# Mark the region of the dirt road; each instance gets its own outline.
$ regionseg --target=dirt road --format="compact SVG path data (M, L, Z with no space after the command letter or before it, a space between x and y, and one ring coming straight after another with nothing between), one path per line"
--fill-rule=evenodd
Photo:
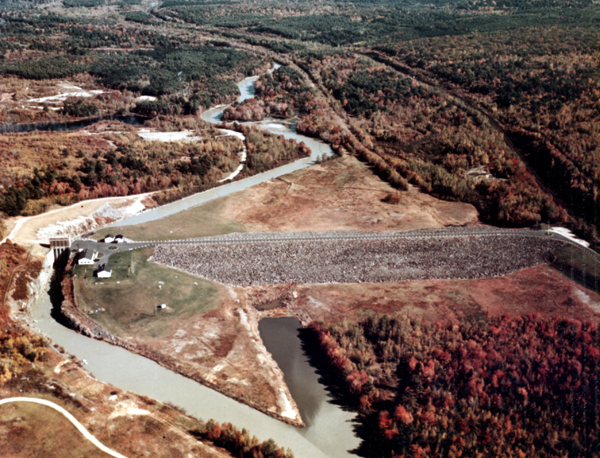
M15 402L26 402L40 404L51 408L59 412L67 418L81 433L84 437L94 444L94 445L107 454L116 458L128 458L123 455L105 446L100 442L91 434L87 430L77 419L66 410L60 406L52 402L43 399L22 397L13 397L0 400L0 405Z

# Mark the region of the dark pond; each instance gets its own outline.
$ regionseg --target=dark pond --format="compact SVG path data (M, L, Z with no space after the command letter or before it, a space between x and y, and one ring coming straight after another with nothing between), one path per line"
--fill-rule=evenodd
M103 120L120 121L126 124L133 125L142 125L147 118L135 115L124 115L122 116L113 116L88 118L76 121L56 122L46 122L27 124L0 124L0 133L19 133L36 131L54 131L77 130Z
M307 426L304 432L306 437L328 455L332 457L348 456L348 451L358 446L359 441L353 433L351 424L354 414L344 411L340 406L333 403L330 395L320 382L315 368L311 366L308 358L303 349L302 340L300 336L302 328L300 322L293 316L283 318L264 318L259 323L259 332L266 347L284 373L285 380Z

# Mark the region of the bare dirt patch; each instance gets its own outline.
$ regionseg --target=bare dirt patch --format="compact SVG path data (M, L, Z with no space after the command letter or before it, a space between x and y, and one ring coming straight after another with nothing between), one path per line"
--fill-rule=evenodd
M58 207L43 214L31 217L17 217L6 219L6 225L9 231L8 237L15 242L26 246L38 241L40 230L61 222L72 222L74 232L79 235L113 221L100 218L93 221L88 217L103 206L108 203L116 209L124 209L139 202L142 207L151 206L153 201L147 198L150 194L122 197L114 197L83 201L68 207Z
M378 231L441 227L449 225L479 225L477 210L472 205L458 202L447 202L432 197L413 187L407 192L399 192L400 204L390 204L382 202L388 194L397 192L372 173L366 165L351 157L344 157L304 169L235 194L227 200L223 215L240 223L249 231L338 230L359 230Z
M304 320L312 319L330 322L343 320L358 321L373 312L420 318L430 321L449 321L457 323L460 319L476 319L507 314L513 317L536 312L547 318L562 317L576 318L583 321L600 322L600 296L565 277L547 264L525 269L502 277L470 280L434 280L373 284L319 285L298 285L294 291L295 303L286 311L303 316Z
M294 231L309 230L359 230L374 231L403 230L440 227L451 225L479 225L477 210L472 205L458 202L448 202L433 198L413 187L408 192L399 192L401 203L392 205L382 202L389 194L397 192L372 173L366 165L351 157L343 157L304 169L190 209L160 220L123 228L124 234L133 240L160 240L212 236L234 232ZM103 236L111 230L105 229L97 233Z

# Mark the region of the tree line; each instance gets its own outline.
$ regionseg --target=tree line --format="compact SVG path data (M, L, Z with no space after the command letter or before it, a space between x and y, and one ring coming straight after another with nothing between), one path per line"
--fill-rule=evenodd
M505 316L453 325L405 319L392 319L380 314L355 324L344 322L327 326L315 322L312 326L332 366L343 378L345 389L355 408L361 411L361 455L391 457L492 456L521 456L544 457L573 456L594 457L600 445L600 423L596 412L600 377L600 336L597 326L571 319L546 320L535 314L514 318Z

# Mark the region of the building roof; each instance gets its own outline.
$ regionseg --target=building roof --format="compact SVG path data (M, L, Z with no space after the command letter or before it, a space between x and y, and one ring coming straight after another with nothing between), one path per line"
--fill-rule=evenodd
M81 257L87 259L93 259L93 252L91 249L87 248L83 253Z
M112 268L108 265L107 264L103 264L100 266L100 270L104 271L109 273L112 272Z

